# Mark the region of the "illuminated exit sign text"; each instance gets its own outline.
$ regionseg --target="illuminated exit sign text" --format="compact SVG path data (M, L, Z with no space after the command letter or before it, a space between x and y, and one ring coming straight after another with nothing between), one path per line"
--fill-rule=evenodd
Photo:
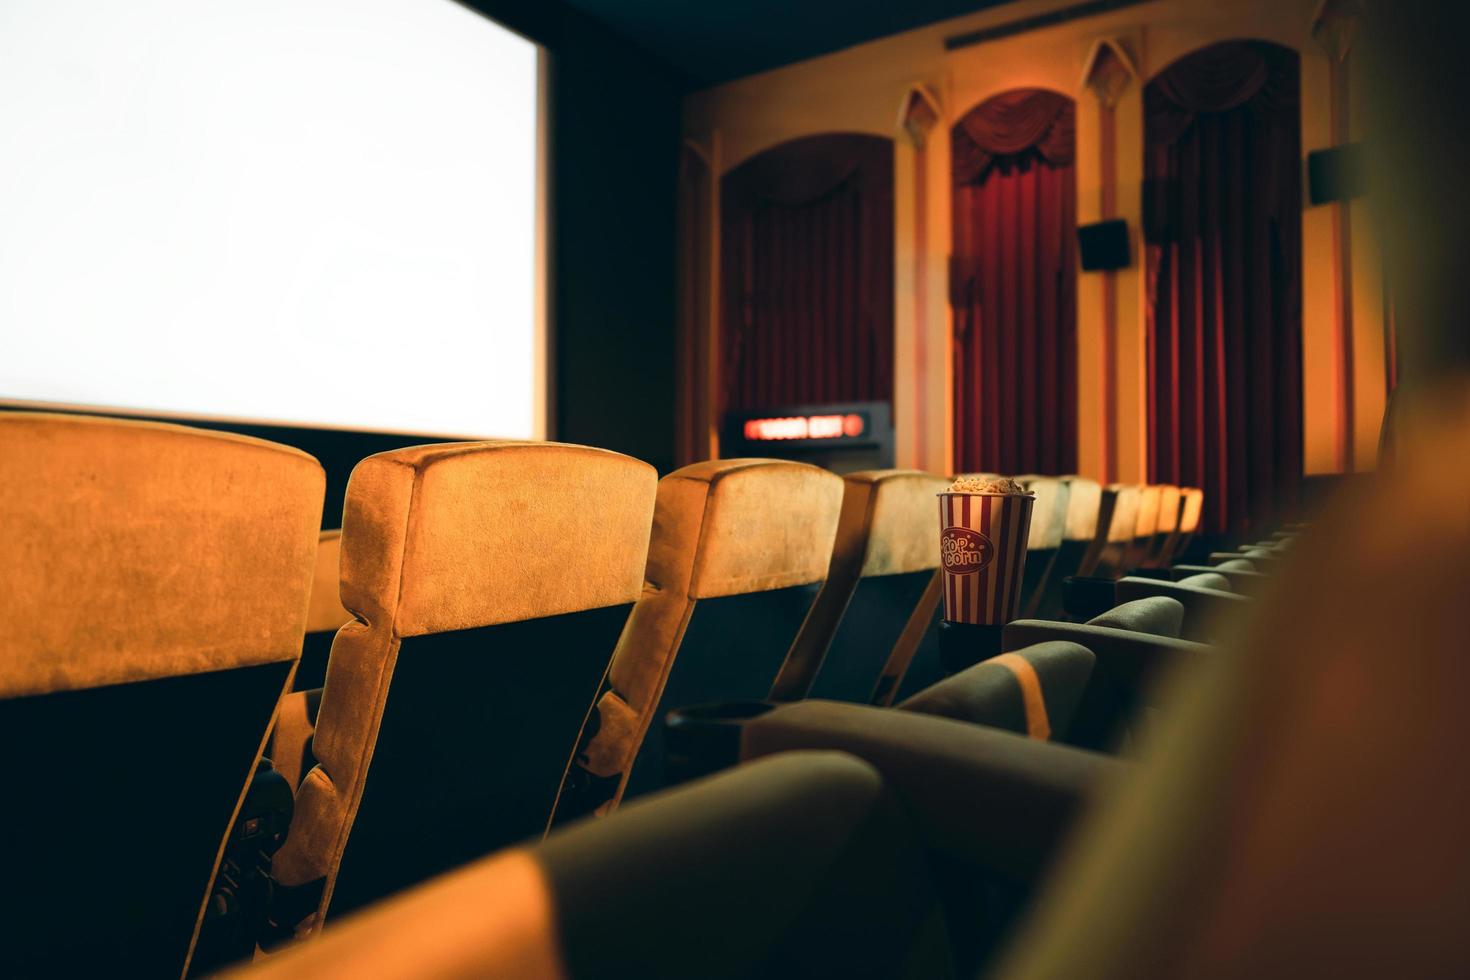
M743 435L746 440L756 442L772 441L854 439L862 436L866 429L865 419L860 414L809 415L750 419L744 422Z

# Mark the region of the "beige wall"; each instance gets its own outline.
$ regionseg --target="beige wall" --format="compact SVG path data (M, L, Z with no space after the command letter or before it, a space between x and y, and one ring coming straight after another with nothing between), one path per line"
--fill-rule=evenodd
M1135 57L1144 82L1176 58L1215 41L1237 38L1268 39L1301 52L1303 152L1331 145L1328 62L1310 35L1318 0L1161 0L948 53L943 38L1069 5L1070 0L1024 0L694 93L684 100L684 134L712 153L717 174L785 140L825 132L854 131L895 138L896 258L895 414L900 465L950 472L950 324L946 282L950 244L949 128L968 110L991 95L1017 87L1046 87L1077 100L1078 221L1096 220L1100 212L1099 107L1081 80L1087 56L1099 38L1119 38ZM1142 480L1145 476L1144 304L1141 274L1142 84L1133 83L1116 109L1116 202L1133 233L1135 265L1117 274L1115 387L1117 403L1115 479ZM1321 206L1304 211L1304 439L1306 472L1337 470L1338 395L1332 209ZM1377 259L1361 202L1354 205L1352 237L1357 465L1370 468L1383 401L1383 357ZM1079 471L1102 478L1102 276L1085 272L1078 277ZM914 85L924 85L937 96L943 114L921 154L905 138L899 125L900 108ZM925 201L923 244L918 243L917 201Z

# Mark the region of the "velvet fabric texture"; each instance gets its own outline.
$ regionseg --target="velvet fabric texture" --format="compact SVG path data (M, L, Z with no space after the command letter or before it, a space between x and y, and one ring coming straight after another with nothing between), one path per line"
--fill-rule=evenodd
M1204 565L1176 564L1170 568L1170 572L1175 580L1186 579L1204 573L1212 573L1224 577L1228 582L1231 591L1247 596L1254 596L1260 594L1272 580L1271 576L1257 570L1251 561L1244 559L1231 559L1212 566Z
M1070 500L1070 481L1058 478L1032 475L1025 475L1015 478L1035 496L1028 537L1028 551L1044 551L1058 548L1065 536Z
M960 469L995 469L1004 473L1066 474L1076 468L1076 180L1073 166L1075 114L1073 100L1052 91L1025 89L999 94L971 110L952 128L953 230L950 291L954 320L954 459Z
M1146 550L1144 564L1149 567L1157 567L1163 564L1170 544L1176 538L1183 501L1181 488L1171 485L1160 485L1159 490L1158 513L1153 537Z
M318 546L306 626L306 632L320 632L335 631L353 618L342 604L339 595L340 575L341 529L321 531Z
M1036 620L1018 620L1005 625L1001 648L1008 651L1035 649L1036 645L1064 641L1082 645L1096 656L1096 664L1085 690L1074 705L1074 718L1065 733L1068 744L1111 752L1135 740L1146 717L1144 709L1159 706L1160 680L1197 661L1200 657L1211 655L1212 647L1178 638L1183 626L1184 606L1175 598L1153 597L1126 602L1084 624Z
M721 334L723 377L720 403L726 411L854 401L888 401L893 395L893 142L878 136L844 133L809 137L780 144L737 166L721 180Z
M1179 511L1176 528L1165 541L1161 549L1158 562L1159 567L1167 567L1178 561L1185 553L1200 530L1204 495L1201 489L1193 487L1181 487Z
M656 489L656 473L649 465L610 451L551 443L487 442L425 446L375 455L358 464L349 482L342 529L341 598L356 619L337 632L312 745L318 764L300 780L290 836L273 863L276 879L290 886L327 878L320 908L325 910L367 777L401 639L514 622L632 602L640 592Z
M1066 519L1065 539L1069 541L1091 542L1095 536L1102 496L1102 488L1099 482L1083 477L1073 475L1065 477L1068 484L1069 495Z
M945 717L867 706L811 700L781 706L743 726L741 754L746 761L793 750L837 750L854 755L877 768L914 811L922 841L931 849L1018 882L1030 882L1049 865L1077 816L1112 782L1128 770L1125 764L1101 755Z
M1129 548L1124 559L1124 569L1129 570L1142 566L1145 562L1152 547L1158 524L1162 490L1159 485L1147 485L1140 488L1138 504L1132 543Z
M26 696L282 661L299 658L323 499L324 473L316 460L294 449L251 438L164 424L58 414L0 412L0 560L8 576L0 597L0 619L7 625L0 646L0 697Z
M952 134L952 179L958 187L982 182L989 170L1004 158L1032 151L1048 163L1060 167L1069 166L1075 161L1075 108L1071 99L1057 92L1033 88L1008 91L989 98L971 110L954 126Z
M1093 671L1095 658L1091 651L1073 642L1045 642L1024 648L1012 650L968 668L925 689L898 705L898 710L913 711L1012 731L1042 741L1065 736Z
M554 899L544 868L527 849L510 849L446 875L429 884L383 902L331 928L323 938L226 975L254 980L287 980L291 978L412 978L416 980L559 980L567 975L558 944Z
M1250 608L1251 599L1231 591L1229 580L1224 575L1204 573L1176 581L1130 576L1119 578L1114 589L1118 603L1151 597L1167 597L1177 599L1186 608L1182 636L1187 639L1212 643L1227 634L1236 620Z
M825 580L770 694L774 700L792 700L806 696L830 647L861 578L937 569L939 562L938 529L935 518L935 497L950 485L944 478L912 470L870 470L847 474L843 480L843 496L835 543ZM927 625L936 607L913 611Z
M282 775L294 791L299 785L302 777L315 763L314 756L309 755L322 693L319 689L288 692L281 700L273 727L267 753L274 769Z
M1124 566L1136 532L1142 487L1130 484L1110 484L1101 490L1099 508L1093 539L1080 564L1077 574L1087 576L1116 577L1126 570Z
M1088 621L1089 626L1103 627L1177 638L1181 634L1185 609L1177 599L1160 596L1142 598L1122 603Z
M43 413L2 412L0 424L0 552L8 576L0 597L0 700L10 745L34 738L14 778L39 796L0 822L8 840L29 851L10 863L11 885L46 922L7 913L7 927L24 936L0 951L0 970L86 972L110 962L120 971L183 972L228 835L269 730L270 720L300 655L324 492L324 473L316 460L297 450L252 438L156 423ZM68 909L64 901L93 887L113 840L145 840L149 829L163 835L149 843L142 872L148 880L127 896ZM127 771L142 751L161 767L141 775ZM148 823L149 808L160 806L170 814ZM188 780L187 801L168 800ZM46 770L60 785L46 791Z
M1298 53L1260 41L1234 41L1209 46L1169 65L1145 89L1145 202L1148 417L1148 471L1150 480L1200 486L1206 491L1204 527L1208 532L1242 534L1293 518L1302 474L1301 309L1301 155Z
M540 844L503 851L382 903L326 931L322 937L228 975L239 980L361 978L416 980L611 978L754 980L763 977L933 978L951 976L947 938L930 872L909 817L871 767L847 755L808 752L761 761L637 802L612 819L588 821L556 832Z
M643 590L629 618L610 666L607 689L597 702L600 728L583 748L581 763L594 776L619 779L618 790L607 808L616 807L661 696L695 605L699 600L776 590L823 581L828 569L842 505L844 481L833 473L806 464L774 460L737 459L702 462L679 469L660 480Z

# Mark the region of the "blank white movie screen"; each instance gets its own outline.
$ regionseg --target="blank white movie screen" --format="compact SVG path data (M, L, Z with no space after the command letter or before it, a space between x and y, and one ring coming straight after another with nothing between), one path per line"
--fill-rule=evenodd
M5 0L0 3L0 399L415 432L529 438L538 416L536 302L537 46L449 0Z

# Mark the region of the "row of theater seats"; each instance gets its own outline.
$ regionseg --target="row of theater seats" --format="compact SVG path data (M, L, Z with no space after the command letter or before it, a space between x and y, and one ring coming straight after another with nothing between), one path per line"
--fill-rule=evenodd
M1470 967L1461 934L1470 856L1459 844L1470 809L1470 778L1437 760L1464 741L1456 705L1470 676L1458 646L1464 582L1470 571L1470 402L1462 391L1429 416L1390 480L1359 487L1307 528L1287 528L1245 552L1114 583L1116 600L1146 587L1173 593L1122 602L1091 624L1015 623L1006 629L1007 647L1062 628L1087 637L1099 667L1146 631L1178 632L1216 607L1183 607L1199 592L1255 595L1224 608L1231 622L1219 645L1163 644L1184 668L1169 688L1150 758L1131 762L951 718L820 700L780 706L743 726L740 769L636 803L611 819L566 828L539 844L510 850L388 902L311 944L249 970L250 978L344 976L927 976L1078 977L1463 975ZM1027 647L1058 728L1068 728L1058 665L1073 651L1057 646L1054 665ZM1009 937L1005 956L985 958Z
M206 924L195 970L219 964L209 931L231 902L266 908L274 922L249 938L309 936L342 913L660 784L665 711L707 699L792 701L845 683L847 701L899 702L900 711L820 700L761 709L730 728L735 754L753 758L791 749L842 749L868 761L802 755L751 766L502 856L394 902L315 950L278 958L265 968L305 976L369 965L391 975L619 975L895 974L901 965L870 950L875 936L906 964L975 966L1008 919L1095 783L1135 765L1080 749L1113 749L1133 738L1165 667L1211 659L1182 635L1210 636L1285 557L1291 532L1240 555L1211 555L1208 572L1167 562L1184 551L1179 528L1133 534L1127 549L1157 574L1113 581L1113 607L1088 624L1026 619L1005 629L1004 656L906 692L932 630L936 477L909 472L834 476L796 463L728 461L685 468L656 483L648 466L597 449L529 444L436 445L368 459L353 473L341 535L315 541L321 473L307 457L266 444L168 427L33 415L0 417L6 459L28 461L4 483L30 489L5 516L19 531L16 556L44 559L18 592L22 652L0 711L28 741L60 720L72 739L94 738L141 704L151 716L114 750L88 754L80 779L5 830L54 843L18 876L19 892L62 900L85 869L107 868L109 834L73 850L63 844L103 825L131 840L167 841L144 889L121 889L67 921L42 923L3 955L24 967L107 963L167 974L184 968L192 925ZM298 784L288 833L241 791L274 703L286 686L306 624L341 621L320 694L302 690L283 699L271 754ZM1032 544L1054 572L1085 481L1029 480L1052 521L1033 524ZM248 878L232 846L253 834L271 868L276 894L251 896L227 879L200 914L210 878ZM1101 488L1088 553L1110 547L1121 488ZM114 578L85 616L55 598L85 555L97 564L74 582L73 599ZM936 848L982 876L919 873ZM61 738L32 753L37 778L77 745ZM778 877L785 903L756 910L761 875ZM315 572L332 548L340 547L340 576ZM387 928L399 937L392 953L371 940ZM123 764L142 740L146 764ZM816 845L828 833L859 848Z
M611 818L563 829L541 843L511 849L383 904L312 943L249 969L247 978L347 977L852 976L1153 977L1198 976L1458 976L1470 968L1461 933L1470 855L1458 845L1470 807L1470 778L1439 761L1464 740L1456 705L1470 676L1460 649L1463 583L1470 572L1470 400L1461 396L1434 418L1390 480L1360 487L1307 528L1287 528L1241 555L1115 585L1118 600L1135 588L1187 590L1119 603L1093 623L1016 622L1006 629L1007 646L1026 644L1045 630L1067 630L1091 644L1024 648L1045 692L1028 737L952 717L817 700L779 706L742 726L739 769L637 802ZM1128 641L1153 643L1197 617L1179 601L1245 581L1256 596L1227 608L1233 621L1220 644L1162 643L1184 669L1156 700L1165 706L1148 756L1133 762L1040 739L1049 718L1053 735L1075 729L1082 716L1055 696L1073 675L1126 658ZM959 675L921 697L953 706L978 691ZM1006 670L987 662L973 669L1000 678Z
M353 472L342 530L297 540L321 510L321 469L302 454L260 442L170 426L12 412L3 417L8 459L36 470L9 480L18 553L32 587L17 592L15 618L28 623L6 714L51 711L72 738L97 738L143 705L160 728L144 740L161 773L208 771L207 793L162 788L103 752L92 760L114 785L111 803L141 822L157 807L198 833L132 913L112 916L90 943L70 944L40 929L12 957L113 955L122 934L152 937L126 944L140 963L180 955L193 887L220 871L210 913L239 931L243 904L272 923L242 927L270 938L309 932L323 922L486 852L663 785L663 713L685 704L820 694L954 711L952 694L912 697L943 675L931 651L938 604L933 497L948 481L921 473L885 471L842 478L803 464L753 459L695 464L656 482L650 467L619 455L581 447L508 443L436 445L369 458ZM268 755L296 798L289 824L265 807L270 783L235 803L235 847L206 872L183 858L209 853L218 822L200 817L231 799L243 770L222 760L259 749L261 730L294 666L296 692L281 700ZM1054 565L1066 525L1105 525L1113 488L1089 495L1086 480L1029 479L1049 517L1035 523L1038 564ZM58 808L85 823L103 807L98 782L80 780L80 797ZM204 929L201 963L211 960L222 925ZM66 878L38 866L33 884L42 893ZM24 829L63 828L44 807ZM1008 711L1021 731L1019 688ZM291 636L307 636L299 667Z

